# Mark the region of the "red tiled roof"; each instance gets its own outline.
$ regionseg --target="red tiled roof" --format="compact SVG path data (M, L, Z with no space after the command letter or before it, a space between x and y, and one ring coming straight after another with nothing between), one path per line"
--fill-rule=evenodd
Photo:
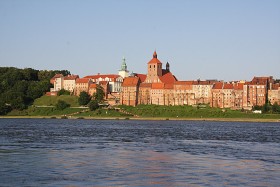
M91 80L88 78L79 78L77 79L76 80L76 84L81 83L87 83Z
M241 83L237 83L239 84L235 84L234 87L235 90L243 90L243 85L245 84Z
M89 88L92 89L93 89L97 88L97 84L95 83L91 84L90 84Z
M269 82L273 82L273 80L271 76L269 77L254 77L251 82L253 82L251 83L255 85L257 84L260 85L258 84L264 85L268 83Z
M174 88L174 84L165 84L164 88L167 89L173 89Z
M80 77L77 75L67 75L69 76L65 76L64 79L65 80L74 80Z
M152 83L152 89L164 89L164 84L162 83Z
M149 64L163 64L157 59L157 55L156 50L153 54L153 58L147 63Z
M147 76L145 74L141 74L135 73L135 76L140 78L140 82L144 82Z
M125 77L122 85L123 87L125 86L129 87L127 86L137 86L137 85L139 81L139 77L126 77L126 79Z
M64 77L63 76L62 74L56 74L50 79L50 83L53 84L54 84L56 78Z
M228 83L224 83L223 89L233 89L233 87L234 89L233 84Z
M178 85L193 85L193 82L195 81L177 81L173 84Z
M212 89L222 89L223 87L223 82L218 82L214 84Z
M102 78L103 79L108 78L115 79L119 77L120 77L120 75L114 74L99 74L97 75L90 75L83 77L86 78L97 79Z
M178 79L174 76L173 76L171 72L167 72L167 73L160 77L158 78L160 79L162 83L169 84L174 84L177 80Z
M244 83L244 85L251 85L252 83L247 81L247 82Z
M140 83L140 87L146 87L151 88L152 84L150 83Z
M52 79L63 77L63 74L55 74L53 78Z

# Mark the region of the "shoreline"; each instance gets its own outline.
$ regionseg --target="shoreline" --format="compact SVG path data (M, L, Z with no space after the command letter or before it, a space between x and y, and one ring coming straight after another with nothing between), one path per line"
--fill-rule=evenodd
M209 121L228 122L280 122L280 119L272 119L252 118L173 118L165 117L167 118L159 117L92 117L72 116L67 116L67 118L63 118L63 116L0 116L0 119L73 119L73 120L77 119L96 120L138 120L157 121L169 121L167 120L174 121Z

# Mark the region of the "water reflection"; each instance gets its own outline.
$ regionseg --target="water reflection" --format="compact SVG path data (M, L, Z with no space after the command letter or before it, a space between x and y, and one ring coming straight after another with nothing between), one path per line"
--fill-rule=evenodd
M280 132L278 123L264 124L246 123L184 122L180 121L172 122L128 121L54 120L21 120L0 120L0 138L1 142L0 147L0 180L1 186L278 186L280 174L280 160L279 155L280 149L279 140ZM249 131L254 137L248 136Z

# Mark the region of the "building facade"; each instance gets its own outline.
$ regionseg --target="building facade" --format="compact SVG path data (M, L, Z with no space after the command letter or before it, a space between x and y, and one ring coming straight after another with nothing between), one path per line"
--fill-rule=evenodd
M104 89L105 95L104 99L111 105L119 105L119 104L135 106L139 104L172 105L193 105L206 104L212 107L238 109L245 109L250 110L256 105L261 106L269 102L272 104L276 103L280 105L280 88L279 81L273 79L273 77L255 77L250 81L244 81L226 82L215 80L200 80L180 81L174 76L170 70L170 65L168 61L165 65L165 69L163 69L163 64L158 58L156 51L152 54L152 58L147 64L147 74L133 73L129 75L125 58L123 58L121 68L117 74L103 74L91 75L80 78L76 75L72 75L64 76L60 74L55 75L50 81L54 86L49 93L55 93L62 89L68 90L78 96L83 90L93 96L99 84Z
M145 104L168 105L189 105L208 104L212 107L238 109L246 109L251 110L253 106L259 105L259 106L263 105L269 101L272 102L279 102L279 86L275 86L274 81L272 77L254 77L251 81L247 82L240 81L238 82L227 82L212 80L178 81L176 77L170 72L170 64L166 62L166 68L162 70L162 62L157 57L157 53L153 52L153 57L147 64L147 74L133 74L132 77L139 77L139 90L136 83L132 89L131 85L125 84L122 85L122 101L129 101L121 103L126 105ZM131 93L128 95L128 90L135 92L136 91L134 98L139 100L135 101L131 100ZM123 79L124 81L131 78L131 77Z

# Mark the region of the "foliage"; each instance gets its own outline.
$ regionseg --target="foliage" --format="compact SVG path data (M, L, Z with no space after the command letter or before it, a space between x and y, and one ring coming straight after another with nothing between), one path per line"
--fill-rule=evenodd
M35 99L40 97L51 88L50 79L57 73L71 74L66 70L59 71L57 70L53 71L49 71L45 70L41 71L30 68L20 69L12 67L0 67L0 101L5 105L1 104L3 111L9 110L9 111L14 109L21 110L25 109L32 104Z
M263 105L262 108L262 113L266 113L270 111L271 109L271 105L268 103L267 103Z
M63 95L70 95L70 91L64 89L60 89L62 90L59 90L57 94L58 96Z
M89 102L89 109L92 111L94 111L99 108L99 106L97 100L93 100Z
M256 105L254 106L253 106L252 110L262 110L262 106Z
M11 109L11 107L0 101L0 115L4 115L8 113Z
M69 104L62 100L58 100L58 101L55 107L56 107L56 109L60 110L64 110L66 108L70 107L70 104Z
M97 85L96 92L95 94L94 92L93 99L95 100L99 103L101 103L104 99L105 93L103 87L99 85Z
M86 105L90 102L91 98L91 97L87 92L83 91L82 93L81 91L78 101L80 105Z
M253 110L261 110L263 114L264 113L280 113L280 105L279 107L278 103L275 102L272 106L271 103L267 103L262 106L255 106L254 105Z
M70 71L66 70L49 70L51 71L47 70L42 70L38 72L38 79L41 80L49 80L56 74L61 74L65 76L70 75Z
M275 113L280 113L280 105L279 107L278 103L275 102L272 106L272 111Z

